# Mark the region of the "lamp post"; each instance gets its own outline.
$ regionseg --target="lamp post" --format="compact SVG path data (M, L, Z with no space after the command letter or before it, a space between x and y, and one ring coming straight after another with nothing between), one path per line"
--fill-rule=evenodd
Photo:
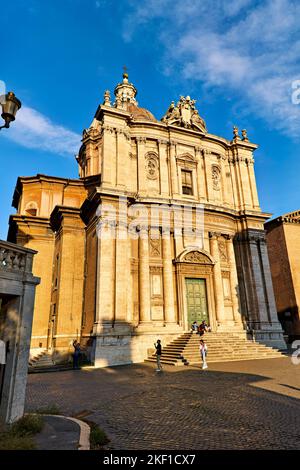
M9 128L11 122L15 120L15 117L17 112L21 107L21 102L20 100L16 98L15 94L13 92L9 92L5 95L3 95L4 100L1 103L2 109L2 113L1 115L5 122L4 126L0 126L0 130L3 128Z

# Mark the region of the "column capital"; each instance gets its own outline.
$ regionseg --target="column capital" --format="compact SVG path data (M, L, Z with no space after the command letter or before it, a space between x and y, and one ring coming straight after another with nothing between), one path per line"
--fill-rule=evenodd
M168 145L169 141L168 143L168 140L164 139L157 139L158 144L161 145Z
M146 144L146 139L147 141L146 137L142 136L137 136L136 139L137 143L140 144Z
M137 231L141 234L147 234L147 236L149 232L149 228L148 225L140 225L136 227Z
M219 232L210 231L212 232L208 232L209 236L209 238L214 239L218 239L222 234Z
M235 235L231 234L229 234L225 233L227 234L222 234L222 235L228 242L230 241L232 242L234 238Z

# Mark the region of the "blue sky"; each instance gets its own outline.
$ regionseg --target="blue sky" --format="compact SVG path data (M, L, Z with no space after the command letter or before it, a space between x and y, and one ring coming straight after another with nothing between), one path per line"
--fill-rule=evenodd
M240 0L230 2L223 0L146 0L17 0L10 2L0 0L2 38L0 78L22 101L22 107L10 129L0 131L0 209L0 238L6 238L9 214L14 212L10 205L17 177L41 173L58 176L77 177L78 173L74 156L79 146L82 129L88 127L106 88L112 91L121 78L123 64L128 67L130 79L138 89L138 102L160 119L172 100L177 100L182 93L196 99L200 114L206 121L209 132L231 138L233 124L247 129L250 140L261 145L255 153L255 165L260 202L263 210L277 215L300 208L300 154L299 150L300 126L300 104L292 104L292 82L300 79L300 5L299 1L283 0L262 1Z

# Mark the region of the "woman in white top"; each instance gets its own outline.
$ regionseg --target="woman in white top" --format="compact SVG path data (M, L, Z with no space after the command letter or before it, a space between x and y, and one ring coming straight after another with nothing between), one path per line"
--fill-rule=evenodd
M200 345L199 349L203 364L202 365L202 369L206 369L208 367L207 364L206 360L207 350L207 346L204 340L200 340Z

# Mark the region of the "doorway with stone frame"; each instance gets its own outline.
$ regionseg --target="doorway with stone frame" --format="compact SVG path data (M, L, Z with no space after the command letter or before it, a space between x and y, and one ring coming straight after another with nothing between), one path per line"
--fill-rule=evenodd
M191 325L195 320L199 322L205 319L212 329L212 332L216 330L215 306L214 302L213 281L213 274L214 262L211 256L203 250L189 249L183 251L174 261L176 276L179 316L179 320L185 331L190 331Z
M204 319L208 324L209 323L207 303L206 283L206 279L197 278L193 278L185 277L186 292L187 316L189 326L196 321L199 325Z

